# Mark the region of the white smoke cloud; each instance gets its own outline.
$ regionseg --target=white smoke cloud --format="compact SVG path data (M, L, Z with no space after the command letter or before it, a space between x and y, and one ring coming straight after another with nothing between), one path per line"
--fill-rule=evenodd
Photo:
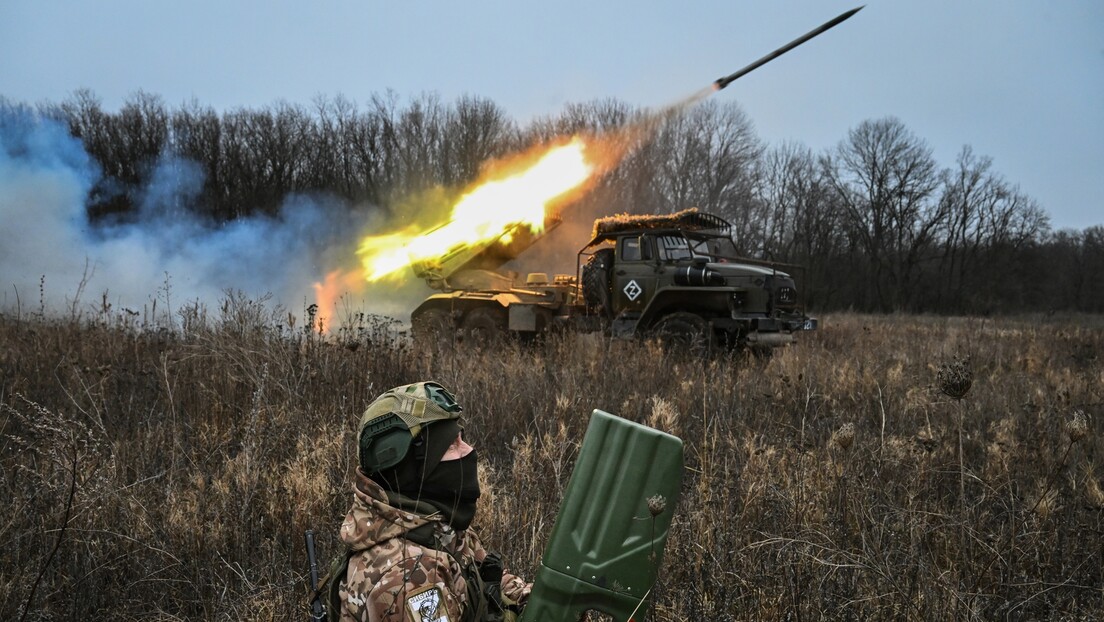
M105 299L116 309L148 310L156 302L163 308L197 301L213 310L231 289L255 300L270 294L273 302L298 315L314 300L313 285L331 269L345 267L356 258L352 251L357 236L364 231L368 218L366 210L351 210L336 201L298 195L287 198L276 217L253 217L215 226L198 218L188 208L203 187L203 172L197 164L169 156L160 159L140 195L136 218L101 225L88 220L86 199L100 176L94 161L61 123L0 103L0 311L28 313L44 308L48 314L98 309Z

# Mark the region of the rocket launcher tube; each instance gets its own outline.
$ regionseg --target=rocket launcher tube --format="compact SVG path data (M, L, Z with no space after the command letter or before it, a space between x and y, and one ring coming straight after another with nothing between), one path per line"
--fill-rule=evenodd
M585 611L596 610L611 616L616 622L643 621L648 608L647 600L657 575L681 487L683 460L683 441L673 436L595 409L592 416L562 504L536 576L534 588L522 615L522 622L576 622Z
M447 280L459 272L466 270L495 270L518 256L561 223L560 219L548 216L541 231L533 232L527 225L519 223L509 227L496 237L479 243L458 245L449 249L442 249L442 254L435 258L412 262L411 266L416 276L425 280L434 289L447 289Z

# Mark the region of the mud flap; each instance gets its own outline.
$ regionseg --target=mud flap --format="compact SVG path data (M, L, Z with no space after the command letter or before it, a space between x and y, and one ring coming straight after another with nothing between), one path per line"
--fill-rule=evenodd
M642 621L645 617L650 590L655 581L681 487L684 446L679 438L595 409L592 414L585 437L522 618L523 622L575 622L588 609L603 612L617 622Z

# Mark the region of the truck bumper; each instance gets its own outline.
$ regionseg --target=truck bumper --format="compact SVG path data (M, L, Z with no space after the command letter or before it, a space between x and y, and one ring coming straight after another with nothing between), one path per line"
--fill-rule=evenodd
M796 342L795 333L802 331L816 330L818 326L818 319L801 316L787 318L767 317L743 318L726 321L723 324L715 321L714 325L731 333L735 332L742 335L741 339L750 345L773 347L780 347Z
M818 326L818 320L814 318L800 316L796 317L784 317L780 318L766 317L759 317L746 319L738 322L746 326L750 332L791 332L816 330Z
M818 320L815 318L804 318L794 321L788 322L788 329L792 331L807 331L816 330L818 327Z

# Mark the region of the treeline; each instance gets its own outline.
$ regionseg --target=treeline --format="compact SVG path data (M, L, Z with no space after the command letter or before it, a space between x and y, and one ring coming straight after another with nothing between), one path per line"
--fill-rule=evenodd
M566 106L559 114L519 124L493 101L468 95L449 103L427 94L404 101L389 92L360 105L343 98L318 98L309 106L279 103L263 108L220 112L193 102L171 110L158 96L137 92L116 112L105 111L94 94L83 90L59 105L40 106L39 112L65 122L103 171L87 203L93 218L125 218L136 210L153 168L167 156L194 162L202 169L202 185L189 209L216 222L276 212L289 194L320 194L384 210L401 210L401 198L432 187L458 188L476 179L482 163L557 135L637 126L649 128L645 139L581 201L580 214L661 213L695 206L729 219L736 226L736 240L746 254L804 265L805 296L811 308L959 313L1042 311L1104 312L1104 226L1078 231L1052 231L1044 208L996 170L991 160L964 146L953 164L936 163L931 148L896 118L868 120L851 129L838 145L819 154L800 144L767 145L756 135L752 122L736 104L710 101L658 118L614 99Z

